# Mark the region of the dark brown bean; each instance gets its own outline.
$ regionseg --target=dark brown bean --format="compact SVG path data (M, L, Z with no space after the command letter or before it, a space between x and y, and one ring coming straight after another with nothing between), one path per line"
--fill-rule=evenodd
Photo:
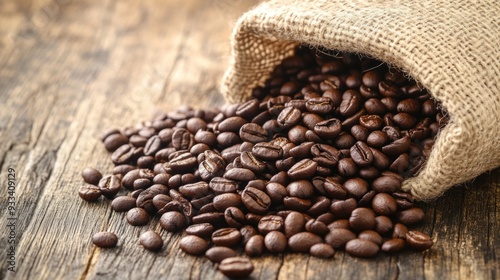
M92 238L92 240L93 244L99 247L104 248L109 248L117 246L118 238L114 233L110 232L99 232L95 234L94 234Z
M187 235L180 239L179 246L185 253L192 255L201 255L205 253L209 246L207 242L202 238L198 236L194 235Z
M151 231L146 231L140 235L139 240L140 244L146 249L152 251L159 251L163 246L163 241L161 237L157 232Z
M358 257L366 258L373 257L377 255L380 249L378 245L372 242L367 240L358 239L355 239L348 241L345 246L345 249L347 253L353 256Z

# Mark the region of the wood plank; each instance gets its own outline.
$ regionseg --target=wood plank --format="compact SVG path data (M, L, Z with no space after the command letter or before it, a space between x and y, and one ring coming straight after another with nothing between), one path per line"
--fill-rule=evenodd
M7 272L7 236L0 235L0 279L95 279L137 278L156 279L225 279L208 260L187 255L178 249L179 234L167 233L160 229L155 219L145 227L130 227L124 219L124 214L111 212L108 201L87 203L79 199L76 192L81 183L80 170L88 165L110 172L112 164L98 138L103 129L111 127L123 128L151 118L157 110L170 111L185 103L198 109L220 106L224 101L216 89L228 60L230 28L237 16L257 1L216 0L206 1L186 0L181 2L154 0L97 1L83 0L0 1L0 140L0 176L7 179L8 167L15 168L17 178L16 273ZM340 251L330 261L299 254L267 255L254 259L253 279L366 279L494 279L500 276L500 239L498 235L500 215L500 170L497 169L476 179L465 187L457 187L435 202L422 205L428 218L416 228L433 235L436 245L425 253L408 251L395 255L380 254L376 259L356 259ZM146 252L138 243L139 234L148 229L160 231L166 245L160 253ZM94 247L90 241L92 234L109 229L121 237L117 248L105 250ZM7 188L0 188L0 228L7 227Z

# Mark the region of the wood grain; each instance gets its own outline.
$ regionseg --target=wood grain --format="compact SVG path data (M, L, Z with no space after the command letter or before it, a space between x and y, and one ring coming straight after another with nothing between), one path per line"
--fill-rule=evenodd
M230 29L237 17L257 1L237 0L184 1L138 0L112 1L68 0L0 1L0 183L0 228L5 229L7 225L7 181L8 167L16 170L16 273L7 271L7 233L0 235L0 279L225 279L207 259L188 256L178 249L179 234L171 234L160 230L155 221L144 227L131 227L124 220L124 214L112 212L108 201L87 204L77 196L76 191L81 183L80 170L88 165L109 172L113 166L98 138L101 131L111 127L123 128L151 118L157 110L170 111L183 104L198 108L219 107L224 101L216 89L228 61ZM423 205L427 219L417 228L432 235L436 246L423 253L409 251L395 255L380 254L376 259L357 259L338 251L332 260L323 260L300 254L268 255L254 260L256 268L250 278L260 279L495 279L500 277L500 190L500 170L495 170L464 186L454 188L437 201ZM155 229L161 232L166 245L160 253L151 253L143 250L138 243L139 234L148 229ZM117 248L107 250L97 249L89 240L94 233L108 229L121 237Z

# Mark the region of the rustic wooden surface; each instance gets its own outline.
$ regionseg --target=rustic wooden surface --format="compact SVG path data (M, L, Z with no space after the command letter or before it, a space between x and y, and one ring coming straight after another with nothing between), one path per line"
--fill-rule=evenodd
M158 110L171 111L182 103L201 108L220 106L224 101L216 89L228 59L230 29L236 18L256 1L236 0L147 0L100 1L80 0L1 0L0 5L0 195L0 261L0 279L224 279L207 259L188 256L178 249L179 234L161 233L167 244L160 253L145 252L138 244L138 235L148 229L160 230L154 221L143 227L131 227L124 220L124 214L112 212L108 201L87 204L78 197L77 190L81 183L80 170L89 165L108 172L113 166L98 138L104 128L131 126L148 119ZM427 220L417 228L433 236L436 245L425 253L407 252L395 255L380 254L375 260L356 259L338 251L332 260L323 260L299 254L267 256L253 260L256 267L250 278L260 279L500 279L500 169L482 176L464 187L455 188L435 202L423 205ZM8 194L7 189L9 168L15 170L16 179L15 272L8 271ZM92 245L90 239L93 234L105 230L113 231L120 236L119 246L113 249L101 250Z

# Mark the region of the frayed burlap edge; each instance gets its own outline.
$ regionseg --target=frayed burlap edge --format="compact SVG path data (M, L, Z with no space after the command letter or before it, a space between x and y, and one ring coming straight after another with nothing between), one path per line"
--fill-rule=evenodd
M284 58L291 55L295 46L300 43L343 51L354 52L371 56L403 70L429 90L434 97L441 102L450 115L450 122L439 134L428 161L416 177L410 178L403 183L403 189L411 192L419 200L429 200L438 197L451 187L469 180L484 172L500 166L500 138L498 134L500 117L500 69L498 43L500 39L499 21L500 7L495 0L476 2L466 0L452 1L384 1L380 0L366 1L340 0L333 1L303 0L276 0L263 3L242 16L238 21L232 35L232 57L221 86L221 91L229 102L239 102L249 97L253 87L262 84L274 67Z

